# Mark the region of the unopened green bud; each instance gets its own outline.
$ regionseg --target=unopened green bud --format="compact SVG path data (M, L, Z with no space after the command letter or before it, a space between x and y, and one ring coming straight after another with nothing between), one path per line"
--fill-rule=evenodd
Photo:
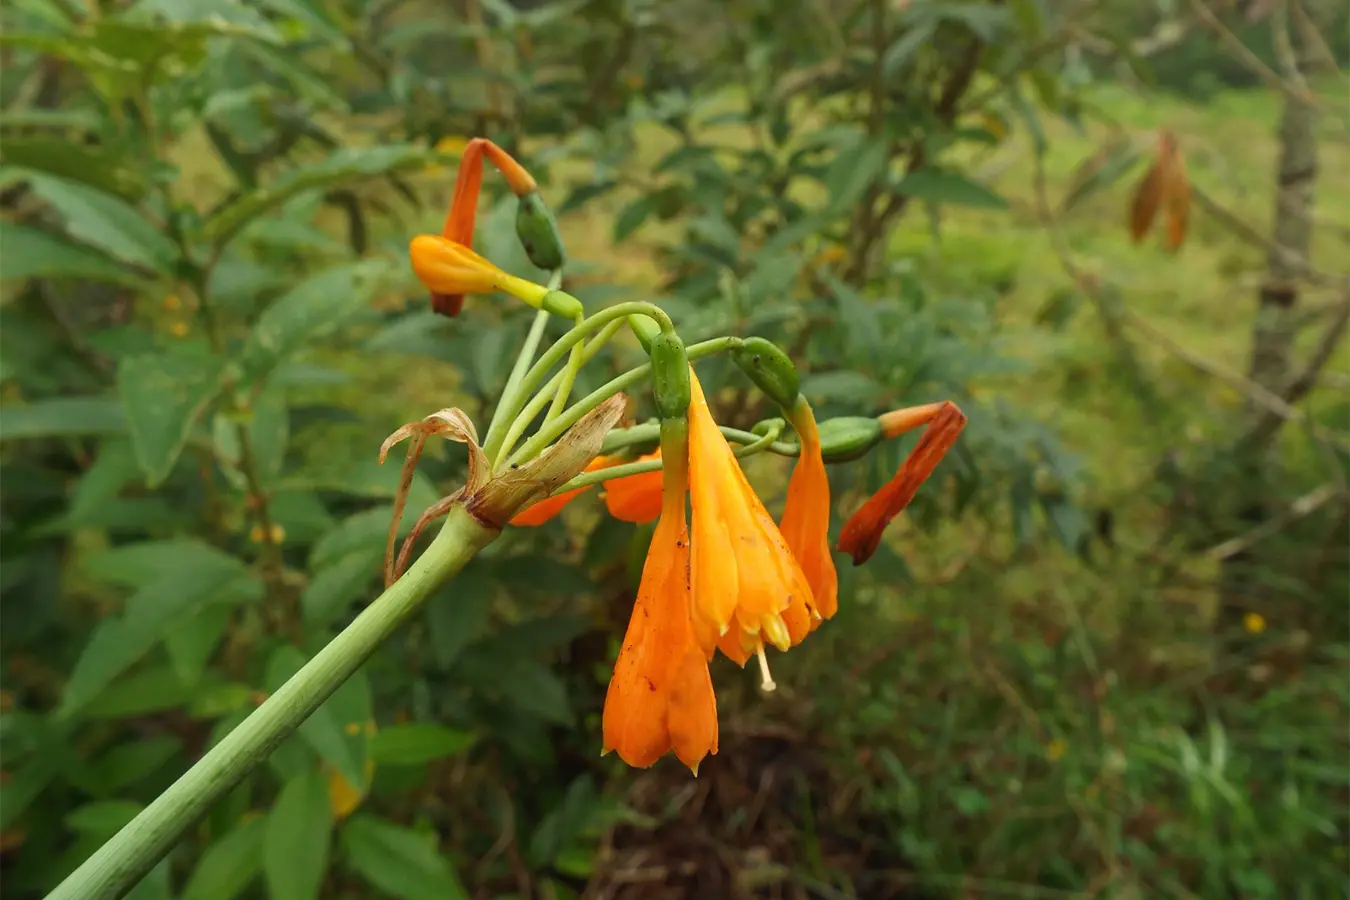
M565 256L562 242L555 216L536 190L519 197L516 219L516 231L530 261L539 268L552 271L563 267Z
M873 418L852 416L829 419L819 423L818 427L823 459L828 462L845 462L860 458L882 441L884 437L880 424Z
M573 321L581 317L584 313L584 307L580 300L563 291L556 290L546 293L541 301L541 307L549 312Z
M683 342L677 334L661 332L652 338L649 351L652 369L653 394L658 413L662 419L686 418L691 399L691 388L688 359Z
M741 345L732 351L732 357L736 365L771 399L784 409L790 409L796 401L799 391L799 376L789 357L776 345L762 337L752 337L744 340Z

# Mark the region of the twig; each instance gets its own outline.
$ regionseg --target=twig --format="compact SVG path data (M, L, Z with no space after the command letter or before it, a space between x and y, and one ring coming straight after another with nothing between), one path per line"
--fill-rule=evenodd
M1345 77L1341 71L1335 55L1323 37L1317 25L1308 14L1301 0L1292 0L1290 6L1302 39L1310 46L1316 49L1328 71L1333 73L1339 78Z
M1235 35L1202 0L1190 0L1190 5L1196 13L1217 35L1222 43L1231 50L1241 63L1272 87L1297 99L1315 105L1320 105L1315 94L1294 84L1277 74Z
M1305 256L1279 244L1262 234L1231 211L1222 206L1206 193L1192 184L1191 189L1192 200L1203 210L1208 213L1237 236L1247 242L1279 256L1283 262L1296 270L1307 281L1315 285L1344 284L1348 277L1333 275L1317 269Z
M1327 327L1301 371L1290 380L1280 393L1283 402L1290 404L1298 402L1315 386L1321 373L1340 344L1350 324L1350 287L1343 294L1333 320ZM1251 427L1238 443L1242 446L1256 446L1270 437L1279 427L1280 417L1268 406L1266 411Z
M1342 487L1333 483L1327 483L1293 501L1285 511L1243 534L1218 544L1205 551L1204 555L1212 560L1221 561L1242 553L1258 542L1282 530L1294 522L1311 514L1337 496L1347 499Z

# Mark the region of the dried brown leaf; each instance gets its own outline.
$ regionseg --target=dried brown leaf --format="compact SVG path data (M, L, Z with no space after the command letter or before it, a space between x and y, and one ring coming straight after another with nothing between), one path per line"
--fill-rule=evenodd
M1147 171L1136 187L1129 211L1129 227L1132 241L1137 244L1146 236L1155 217L1160 201L1162 178L1159 165L1156 161Z
M627 405L627 398L622 394L616 394L594 408L537 458L490 480L483 488L472 495L467 504L469 512L487 525L502 528L516 513L549 495L584 469L600 451L604 437L621 420Z

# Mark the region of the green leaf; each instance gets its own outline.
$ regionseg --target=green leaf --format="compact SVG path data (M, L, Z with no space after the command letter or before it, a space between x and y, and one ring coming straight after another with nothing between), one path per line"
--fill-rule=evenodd
M920 169L906 175L896 189L897 193L933 203L959 205L990 209L1007 209L1007 200L991 190L956 173L933 169Z
M87 773L87 779L81 779L78 786L96 796L111 796L153 774L162 774L173 759L179 755L183 748L179 739L164 735L160 735L130 741L113 747L91 764Z
M267 822L262 818L255 818L239 826L206 849L190 877L182 896L184 900L229 900L241 894L258 875L261 868Z
M278 76L289 84L298 98L311 103L320 111L346 113L350 110L344 96L327 82L324 74L316 71L303 63L301 56L288 47L273 47L259 42L242 42L238 45L245 55L252 57L261 67Z
M204 542L189 537L159 541L146 541L122 545L83 557L80 567L84 573L98 580L131 588L140 588L160 579L175 575L179 570L200 569L215 572L227 570L236 574L244 570L244 564L228 554Z
M432 837L373 817L359 815L352 818L342 830L342 844L348 864L369 883L385 894L405 900L467 900L467 895L448 863L434 845Z
M106 840L134 818L143 808L142 804L133 801L109 800L84 804L66 815L64 821L67 827L73 831L89 835L101 840Z
M180 622L169 629L165 639L165 645L176 677L186 687L193 687L199 682L216 647L224 636L232 616L231 607L224 605L214 605L201 610L195 615Z
M332 334L354 315L367 307L389 268L382 260L368 260L328 269L310 277L274 301L258 320L240 357L245 375L251 379L263 379L280 363L307 343Z
M253 449L258 476L264 486L270 488L282 473L290 437L289 412L284 390L275 385L261 393L252 406L249 424L249 434Z
M1034 315L1037 324L1046 325L1057 331L1061 331L1082 305L1083 295L1073 288L1061 287L1050 294Z
M149 487L156 487L169 475L183 448L195 423L221 391L222 361L210 355L182 352L128 357L120 362L117 373L118 389L136 455Z
M318 897L327 868L329 847L333 828L333 818L326 784L318 771L312 770L287 781L268 817L263 852L263 870L269 894L274 900L311 900Z
M828 210L837 213L855 205L869 186L887 170L889 163L890 142L883 137L858 135L853 143L840 150L825 175L825 186L828 196Z
M206 229L208 239L219 246L227 243L245 226L301 192L313 189L329 189L368 178L404 171L420 170L435 160L435 154L429 149L407 145L394 145L369 148L341 148L316 165L297 167L268 186L248 193L224 207L209 220Z
M936 23L930 18L916 23L905 31L900 37L887 48L882 58L882 72L885 79L889 81L895 78L906 70L920 48L931 40L935 30Z
M0 440L34 439L38 438L113 435L125 433L126 421L119 403L115 397L66 397L40 400L24 405L7 405L0 409ZM8 261L9 249L5 244L3 251Z
M628 203L619 213L615 219L612 239L616 243L622 242L640 227L650 215L656 211L660 198L652 193L640 197Z
M5 164L46 173L79 182L104 192L132 201L145 191L146 173L122 159L111 157L104 149L67 138L42 135L6 135L0 149L0 158ZM93 116L88 128L95 128L99 119ZM5 124L10 124L8 118L10 111L6 111Z
M328 625L353 602L369 589L374 578L380 573L383 560L383 551L377 544L339 558L318 571L305 587L300 600L302 614L307 625L312 627Z
M0 281L18 281L32 278L75 279L121 284L131 287L141 287L143 280L141 276L121 266L97 251L71 243L62 238L44 231L0 220L0 245L3 249L4 261L0 269Z
M146 715L184 705L188 699L189 691L169 665L155 665L143 669L116 681L100 690L96 697L81 709L82 718L86 720L127 718Z
M416 765L459 754L470 747L476 740L476 736L469 732L456 730L429 723L410 723L383 728L372 739L370 753L377 764L402 765Z
M845 371L828 372L808 374L802 377L800 388L802 394L814 400L821 399L842 400L854 405L866 407L875 402L883 389L875 380L861 372Z
M493 581L483 565L472 562L436 593L427 604L427 619L432 641L432 651L441 666L449 666L461 652L479 637L485 627L495 594Z
M34 193L43 199L62 216L67 232L76 239L99 249L120 260L164 274L170 273L179 254L174 242L134 207L119 197L88 185L51 175L28 172L28 180Z
M115 677L139 659L184 618L213 603L237 603L258 599L262 593L262 585L241 561L217 552L213 555L191 553L174 558L164 557L160 560L162 574L152 578L128 600L121 616L103 619L85 646L65 688L59 715L72 715L101 692ZM176 542L164 542L160 553L172 554Z

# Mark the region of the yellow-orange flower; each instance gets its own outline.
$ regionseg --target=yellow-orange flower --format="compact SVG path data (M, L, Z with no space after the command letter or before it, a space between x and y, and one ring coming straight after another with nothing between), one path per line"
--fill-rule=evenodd
M628 476L605 482L605 504L610 514L619 520L635 523L644 523L656 520L660 516L662 508L662 472L658 470ZM640 457L638 461L660 460L661 456L660 449Z
M866 501L842 529L837 547L852 557L855 565L860 565L875 553L885 526L907 506L921 486L955 442L966 423L966 417L955 404L945 401L920 407L895 411L879 417L885 437L894 437L921 424L928 426L912 451L891 480Z
M812 629L822 619L832 618L838 608L838 581L828 537L828 527L830 511L830 488L823 458L819 434L811 407L804 398L800 397L788 416L798 434L801 450L790 480L780 528L790 550L801 566L811 590L815 609L820 618L812 617Z
M716 702L708 667L708 658L696 640L691 618L690 543L685 507L688 479L684 461L667 461L662 510L644 566L635 607L608 688L603 714L603 753L615 750L628 765L648 767L670 750L695 773L705 755L717 753L718 745Z
M587 486L549 496L537 502L518 513L509 521L509 525L530 527L541 525L552 519L570 502L591 487ZM587 465L583 471L592 472L615 465L618 461L614 457L598 456Z
M490 293L497 290L502 290L538 308L549 291L545 287L509 274L461 243L442 237L431 235L419 235L410 242L410 254L414 271L418 278L434 295L445 296Z
M764 640L783 651L800 642L810 631L817 614L807 579L780 531L749 484L731 450L712 417L699 382L691 372L692 399L689 412L691 505L693 510L692 569L694 621L700 644L710 656L715 646L742 666L752 654L762 654ZM765 669L765 685L771 684Z
M538 188L536 182L517 161L490 141L483 138L475 138L467 143L461 156L451 203L442 231L442 237L467 248L472 247L478 200L482 182L483 158L485 154L506 178L513 192L519 196ZM482 291L443 292L430 288L432 305L437 312L453 317L460 313L465 293L483 293Z

